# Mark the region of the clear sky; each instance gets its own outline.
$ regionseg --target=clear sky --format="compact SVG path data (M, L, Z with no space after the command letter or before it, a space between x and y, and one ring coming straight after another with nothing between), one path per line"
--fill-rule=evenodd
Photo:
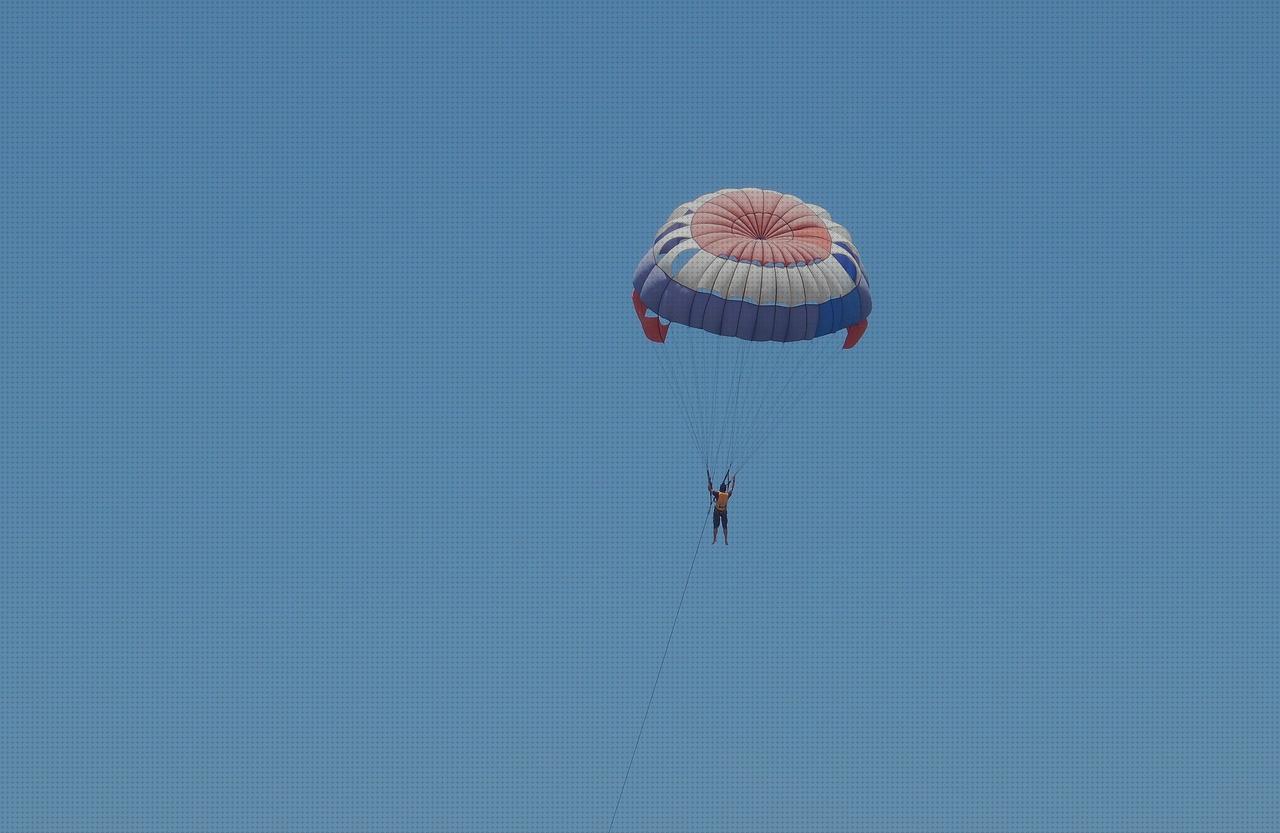
M738 486L732 546L702 551L615 828L620 831L1274 831L1280 828L1280 414L1276 5L1267 3L351 3L9 3L0 8L0 831L600 831L607 824L705 507L698 457L629 304L631 269L676 204L719 187L773 187L825 206L851 230L869 273L876 307L863 343L840 359Z

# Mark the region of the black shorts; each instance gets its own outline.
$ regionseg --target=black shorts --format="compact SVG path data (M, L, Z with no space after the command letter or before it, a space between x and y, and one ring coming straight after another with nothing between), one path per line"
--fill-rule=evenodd
M718 529L723 524L724 529L727 531L728 522L727 515L727 510L714 509L714 515L715 515L713 528Z

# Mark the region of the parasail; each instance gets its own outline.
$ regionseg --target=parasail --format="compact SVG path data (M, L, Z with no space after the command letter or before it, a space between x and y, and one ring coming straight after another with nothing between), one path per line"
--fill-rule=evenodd
M708 470L728 476L739 471L775 432L787 410L805 398L806 388L825 383L818 347L831 356L854 346L864 334L872 304L866 272L848 231L823 208L777 191L744 188L715 191L678 206L661 226L634 273L632 301L646 338L654 342L694 441Z

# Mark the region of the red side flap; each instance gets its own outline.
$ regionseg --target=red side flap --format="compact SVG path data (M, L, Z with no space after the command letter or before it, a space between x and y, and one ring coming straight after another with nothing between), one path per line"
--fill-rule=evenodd
M637 291L633 289L632 300L638 317L641 322L646 337L650 340L657 343L664 343L670 324L663 324L659 318L655 316L651 317L646 315L648 309L640 297Z
M868 326L868 319L863 319L862 321L847 328L847 334L842 349L849 349L856 345L865 332Z

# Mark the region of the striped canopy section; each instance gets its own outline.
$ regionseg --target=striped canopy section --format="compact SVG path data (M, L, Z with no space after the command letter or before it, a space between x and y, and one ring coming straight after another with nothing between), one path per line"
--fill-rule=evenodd
M799 342L846 330L845 347L851 347L864 332L872 304L865 271L849 233L822 208L774 191L749 188L720 190L680 205L663 225L633 276L633 302L649 339L664 342L669 322L749 341Z

